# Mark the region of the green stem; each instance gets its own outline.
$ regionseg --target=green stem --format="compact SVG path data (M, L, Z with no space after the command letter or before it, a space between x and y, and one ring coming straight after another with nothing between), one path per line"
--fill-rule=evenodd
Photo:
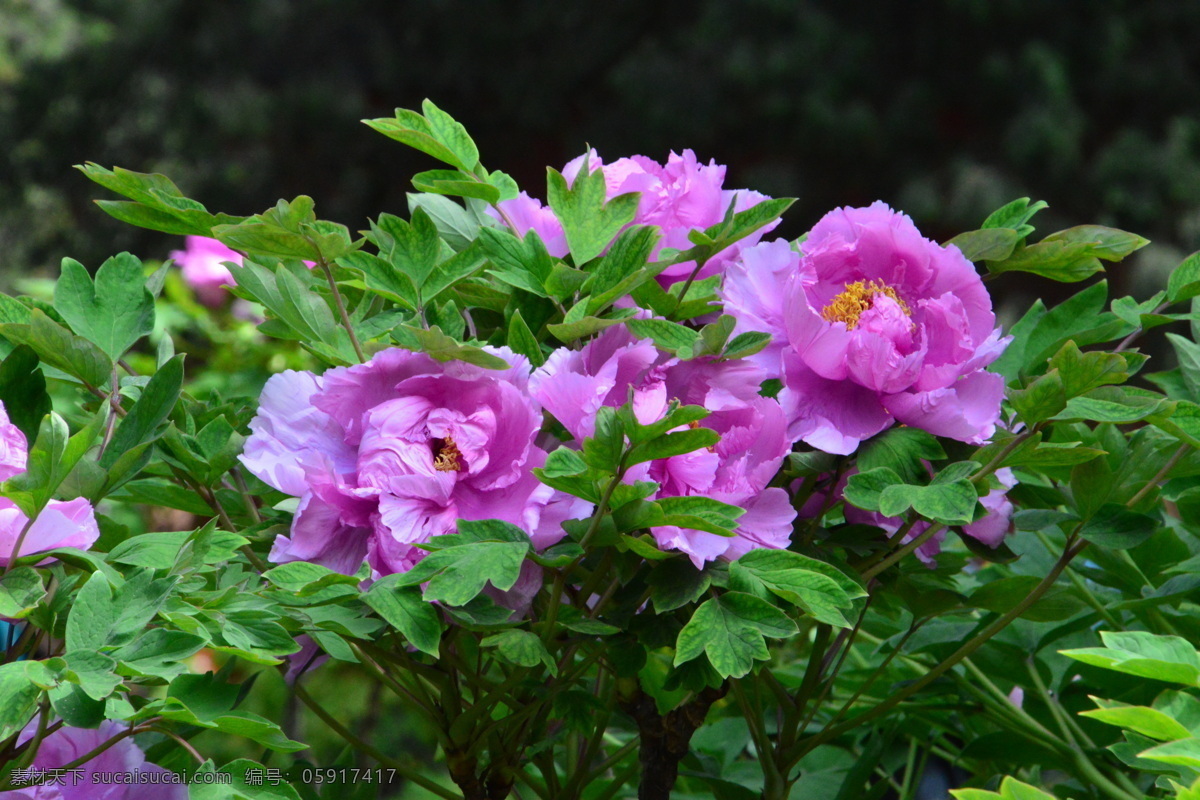
M863 581L869 581L916 550L945 527L941 522L935 522L930 525L928 529L899 548L892 554L862 573ZM901 538L905 530L903 528L896 534L897 538ZM913 520L908 525L909 530L916 520L915 515Z
M748 725L765 781L763 792L764 797L786 797L787 790L785 777L781 775L775 760L775 749L765 728L759 709L752 707L741 680L736 678L730 682L733 691L744 718Z
M389 768L394 769L407 780L446 800L461 800L458 795L424 776L421 771L387 755L369 743L362 740L346 728L309 695L306 689L298 683L293 688L296 696L335 733L351 746Z
M331 269L328 263L322 255L318 255L318 262L327 279L331 291L343 326L347 333L360 363L366 361L363 351L354 331L342 297Z
M811 750L886 713L936 680L1010 624L1041 598L1054 583L1068 564L1088 545L1088 541L1079 541L1069 546L1048 573L1028 594L1011 609L988 625L945 660L931 669L924 676L898 691L886 700L866 712L839 724L829 727L800 744L787 754L789 769Z

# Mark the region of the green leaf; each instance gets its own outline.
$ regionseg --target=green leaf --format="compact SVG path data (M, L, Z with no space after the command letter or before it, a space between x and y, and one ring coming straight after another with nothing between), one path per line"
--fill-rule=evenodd
M580 475L587 471L589 467L578 452L564 446L560 446L548 455L542 471L547 477L560 477Z
M964 257L973 262L990 261L1002 261L1009 257L1023 237L1018 231L1007 227L996 227L964 232L944 243L945 247L954 246L960 250Z
M496 647L500 657L509 663L527 668L536 666L540 663L546 666L551 675L558 675L557 664L539 637L528 631L510 629L484 638L479 645L483 647Z
M969 605L997 613L1006 613L1026 598L1040 581L1036 576L1020 575L989 581L973 593L969 599ZM1054 587L1022 614L1023 618L1038 622L1064 620L1076 614L1083 608L1082 602L1061 587Z
M649 461L668 458L706 448L714 447L720 440L720 434L704 426L665 434L645 442L638 444L631 449L625 463L630 466Z
M1034 214L1043 209L1048 207L1044 201L1038 201L1031 203L1029 198L1025 197L1012 201L989 215L982 225L982 229L1003 228L1015 229L1022 238L1033 232L1033 226L1027 224Z
M697 331L680 324L661 319L631 319L626 321L626 325L634 336L640 339L649 338L659 347L686 359L691 357L693 348L701 337Z
M504 282L543 297L547 296L546 284L553 270L553 262L537 233L531 230L522 239L505 229L482 228L479 233L479 243L498 269L488 271Z
M459 170L436 169L419 173L412 178L413 186L420 191L434 194L476 198L492 204L498 202L502 196L500 190L486 182L472 179Z
M232 249L252 255L256 254L287 259L315 260L323 256L316 245L305 236L297 232L287 230L277 225L264 223L252 219L235 225L218 225L211 230L213 236ZM231 270L237 277L236 270Z
M1168 280L1168 298L1173 303L1183 301L1200 295L1200 251L1190 255L1181 263L1173 269Z
M418 207L412 214L412 220L408 222L389 214L380 215L374 234L383 241L378 241L382 256L395 268L410 279L418 291L428 278L440 260L442 245L436 226L426 212Z
M423 109L428 116L432 112L434 117L430 118L409 110L397 109L395 119L382 118L362 121L373 129L450 165L468 172L473 171L478 161L478 151L463 127L426 99ZM474 152L474 161L470 165L465 163Z
M11 619L21 619L28 615L45 596L46 592L41 573L31 567L18 567L0 576L0 617Z
M872 469L861 471L849 477L844 492L844 496L847 503L861 509L871 511L878 511L880 507L880 499L883 492L894 485L904 485L904 482L896 472L886 467L877 467Z
M454 249L458 251L465 250L478 236L481 225L478 219L456 202L440 195L407 193L407 197L410 214L418 207L424 210L435 225L441 238Z
M606 202L606 184L602 168L591 169L586 156L572 186L568 185L562 174L551 168L547 168L548 202L555 215L562 223L570 252L576 264L581 266L601 253L624 226L632 222L638 206L638 195L634 193L619 195Z
M297 561L283 564L272 568L263 573L263 577L283 590L300 594L311 594L313 590L318 590L327 586L339 584L355 585L360 582L358 577L339 573L321 565L309 562Z
M67 653L65 659L68 670L68 680L78 685L83 693L93 700L100 701L108 697L123 682L115 672L117 662L109 656L93 651L82 650Z
M1066 399L1061 377L1056 370L1051 370L1020 389L1009 391L1009 401L1021 421L1030 426L1051 418L1066 406Z
M28 345L20 344L0 364L0 399L11 423L17 426L25 436L27 442L35 439L42 418L51 411L51 401L46 389L45 377L40 369L37 355Z
M951 789L950 794L957 800L1058 800L1055 796L1009 776L1005 776L1002 781L999 793L980 789Z
M864 472L880 467L889 468L908 484L928 479L929 470L923 462L944 459L946 454L935 437L920 429L909 427L893 427L883 433L868 440L859 451L857 462L859 470Z
M1192 734L1186 727L1160 711L1149 707L1121 705L1082 711L1079 715L1130 730L1151 738L1164 741L1189 738ZM1196 753L1200 757L1200 749Z
M35 351L44 363L57 368L93 387L102 387L109 381L112 363L108 356L98 347L83 337L75 335L36 308L31 311L29 325L9 323L0 324L0 334L16 345L26 344Z
M1005 260L996 262L987 262L988 271L994 275L1015 271L1027 272L1061 282L1078 282L1104 269L1089 244L1047 240L1019 249Z
M435 105L432 101L425 99L421 105L428 123L428 128L431 135L454 155L454 159L451 163L467 173L473 171L479 162L478 149L463 125Z
M1200 680L1200 656L1187 640L1177 636L1158 635L1146 632L1113 632L1101 631L1101 637L1106 647L1059 651L1064 655L1081 662L1131 675L1193 686Z
M879 497L879 511L886 516L893 517L903 514L909 507L926 518L952 525L964 525L972 522L978 496L972 483L967 479L943 483L933 483L927 486L906 485L902 484L889 486L882 491Z
M10 500L17 504L27 516L31 517L43 508L73 465L65 463L65 457L68 449L69 433L66 422L56 412L50 412L39 425L38 435L28 453L25 470L15 475L2 485Z
M1170 764L1185 766L1194 769L1200 769L1200 738L1190 737L1183 739L1163 744L1140 753L1137 757Z
M393 330L393 337L401 347L426 354L439 361L459 360L490 369L507 369L511 367L507 361L478 347L463 344L448 336L438 327L434 326L427 330L407 325L402 325Z
M397 586L400 575L388 575L375 582L363 596L363 600L386 621L403 635L405 639L420 651L438 657L440 638L445 626L437 608L422 597L419 589Z
M739 592L727 592L702 604L678 635L674 665L677 666L705 654L712 665L721 676L738 678L748 674L756 660L763 661L770 658L764 637L787 638L798 632L794 621L773 605L755 596Z
M1134 547L1148 540L1161 526L1161 522L1155 517L1130 511L1123 505L1108 503L1100 507L1094 516L1085 523L1080 531L1080 536L1102 547L1123 550Z
M384 259L362 251L356 251L338 259L337 263L343 267L363 273L365 282L368 289L411 310L415 310L419 303L417 291L410 278Z
M0 666L0 742L23 729L32 717L38 701L43 690L29 680L24 662L11 662Z
M1056 420L1065 420L1078 419L1120 424L1140 421L1163 410L1170 402L1160 396L1148 396L1140 394L1131 394L1115 387L1101 387L1090 392L1086 395L1070 399L1063 410L1050 418Z
M432 302L444 291L459 284L463 280L475 274L486 262L482 248L473 242L461 252L437 264L420 288L421 301L427 305Z
M1124 383L1129 376L1129 364L1119 354L1102 352L1081 352L1077 344L1069 340L1063 346L1049 361L1049 366L1058 371L1067 398L1078 396L1102 385Z
M769 333L749 331L734 336L728 343L722 355L724 358L731 359L744 358L759 352L771 343L772 337Z
M117 591L112 605L117 611L111 630L110 642L114 644L122 644L143 630L165 605L179 578L173 576L155 579L153 570L143 569L131 573L124 584Z
M160 429L174 408L182 390L184 354L179 354L166 362L150 379L143 389L142 394L116 429L112 439L100 460L100 465L107 468L113 466L119 457L139 445L154 441L161 433Z
M842 610L853 608L853 598L866 596L863 589L832 566L788 550L759 549L750 551L730 565L731 579L736 580L748 578L760 584L774 595L802 609L821 622L843 628L851 626Z
M1166 336L1174 349L1179 364L1179 368L1184 382L1192 398L1200 398L1200 345L1182 336L1168 332Z
M697 569L689 560L676 558L664 561L656 565L646 580L652 590L651 597L656 613L661 614L671 611L698 600L707 590L711 583L711 576L705 571Z
M1149 240L1137 235L1122 230L1096 225L1080 225L1047 235L1041 242L1061 242L1071 245L1085 246L1090 254L1100 259L1115 262L1123 259L1137 250L1149 244Z
M523 560L530 547L528 536L514 527L494 520L470 521L459 521L460 536L434 536L428 546L440 547L416 564L409 572L401 574L396 582L396 586L411 586L428 582L423 594L426 601L440 601L453 606L462 606L480 594L487 583L502 591L510 589L518 578Z
M578 339L597 333L621 322L624 317L623 315L604 318L592 316L585 316L575 321L546 325L547 330L560 341L567 345ZM579 305L586 305L586 300Z
M67 652L79 650L95 650L107 643L120 611L113 604L111 587L105 575L98 572L93 574L76 594L67 621L65 639Z
M511 350L528 358L533 368L540 367L545 361L545 356L536 338L525 321L519 309L515 309L509 321L506 343Z
M154 329L154 298L146 288L146 280L142 263L130 253L122 253L105 261L97 271L94 284L86 269L79 263L69 258L62 261L62 273L55 286L54 298L55 308L75 332L96 344L115 362L139 339Z
M108 560L114 563L158 569L171 569L182 556L191 556L201 563L218 563L231 559L240 547L249 543L247 539L231 532L215 530L215 523L209 523L206 527L194 532L154 532L136 535L115 546L108 555ZM202 550L198 553L194 545L204 532ZM192 547L184 550L189 543Z
M608 252L596 263L585 286L593 297L601 297L606 304L616 298L608 298L605 293L626 283L629 278L645 267L652 251L660 236L658 229L650 226L634 225L622 231ZM589 310L593 313L599 309L595 306L589 304Z

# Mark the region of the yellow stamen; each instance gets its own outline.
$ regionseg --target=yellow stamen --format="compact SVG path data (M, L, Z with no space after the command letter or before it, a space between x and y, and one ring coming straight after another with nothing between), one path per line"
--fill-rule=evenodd
M445 439L432 439L432 445L435 471L462 471L463 467L460 460L462 455L456 444L448 435Z
M845 323L849 331L855 328L862 313L872 307L875 296L884 295L895 301L906 316L911 316L911 311L905 302L899 296L894 288L879 280L859 281L845 284L845 290L834 297L822 311L822 317L826 320L832 322L840 321Z

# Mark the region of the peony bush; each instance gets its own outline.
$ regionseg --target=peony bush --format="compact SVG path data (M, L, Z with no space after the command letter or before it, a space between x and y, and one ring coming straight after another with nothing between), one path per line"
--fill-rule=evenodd
M96 202L115 219L185 238L163 263L121 253L93 270L67 258L51 295L0 296L0 617L0 797L369 798L929 798L943 785L957 797L1190 798L1200 793L1197 593L1200 589L1200 356L1193 299L1200 296L1200 254L1184 260L1161 291L1110 300L1102 272L1148 244L1124 230L1085 224L1036 238L1032 221L1044 204L1017 199L949 242L935 242L885 202L831 210L795 242L772 235L792 201L725 187L725 168L690 151L603 161L593 149L548 174L544 194L484 165L466 129L431 102L366 124L442 164L414 177L407 218L384 212L358 232L320 217L304 195L250 217L210 212L165 177L87 163L81 172L113 194ZM1040 287L1087 282L1076 294L1001 326L995 308L1010 273Z

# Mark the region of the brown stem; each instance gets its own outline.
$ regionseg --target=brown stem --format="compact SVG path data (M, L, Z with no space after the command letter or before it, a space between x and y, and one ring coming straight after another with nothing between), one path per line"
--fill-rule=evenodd
M638 688L631 698L620 700L621 707L637 724L640 738L639 757L641 772L637 800L668 800L677 777L679 764L689 751L690 740L697 729L702 725L711 706L728 692L728 684L723 684L719 689L706 688L689 702L663 715L658 712L656 701Z

